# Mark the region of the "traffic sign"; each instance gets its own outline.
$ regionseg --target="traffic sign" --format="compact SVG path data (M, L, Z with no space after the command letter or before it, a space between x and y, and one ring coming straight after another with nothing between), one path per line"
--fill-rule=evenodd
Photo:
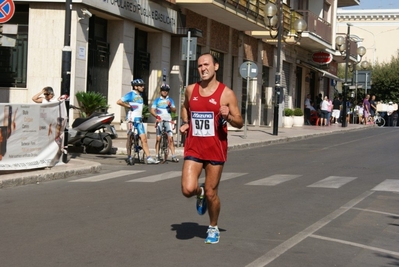
M0 23L4 23L8 21L13 17L15 10L15 6L13 0L0 0Z
M247 62L243 62L240 66L240 74L242 77L243 78L252 78L256 77L258 72L258 68L256 64L255 63L250 61L245 61Z

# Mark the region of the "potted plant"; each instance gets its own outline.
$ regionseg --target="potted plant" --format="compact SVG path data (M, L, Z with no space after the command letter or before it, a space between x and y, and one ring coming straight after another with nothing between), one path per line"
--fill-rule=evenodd
M295 108L293 112L294 117L293 118L293 126L296 127L302 127L304 123L304 114L301 108Z
M293 125L293 110L289 108L285 108L284 111L283 124L285 128L291 128Z
M86 92L80 91L75 94L75 96L78 102L79 108L80 117L84 117L82 118L89 117L94 111L106 112L109 107L107 103L107 99L100 93L96 92Z
M142 115L143 117L143 122L148 122L148 118L149 119L151 115L148 105L143 105Z

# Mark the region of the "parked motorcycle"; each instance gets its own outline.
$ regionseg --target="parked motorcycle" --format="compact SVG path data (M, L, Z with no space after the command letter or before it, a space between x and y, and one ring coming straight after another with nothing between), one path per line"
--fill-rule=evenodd
M107 113L103 113L95 112L90 116L86 118L76 118L73 123L71 128L68 131L68 144L79 147L82 146L84 149L84 153L109 154L112 150L112 139L117 138L117 134L115 128L111 123L114 118L114 114ZM71 105L70 108L76 109L80 108Z

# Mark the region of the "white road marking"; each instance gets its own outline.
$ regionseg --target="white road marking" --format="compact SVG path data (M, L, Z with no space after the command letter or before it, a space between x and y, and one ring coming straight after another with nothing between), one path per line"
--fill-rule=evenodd
M126 170L122 170L112 173L102 174L100 175L89 177L76 180L68 181L71 182L95 182L112 179L117 178L122 176L133 175L144 171L139 170L133 171Z
M273 186L292 180L301 176L303 175L291 175L283 174L279 174L277 175L273 175L266 178L265 178L248 183L245 185L256 185L269 186Z
M343 240L326 237L318 235L310 235L310 237L319 239L324 240L335 242L352 246L370 250L378 252L384 253L395 256L399 256L399 252L392 251L388 250L382 249L375 247L364 245L357 243L347 241Z
M246 173L233 173L225 172L227 173L222 173L221 181L225 181L231 179L239 177L248 174ZM202 175L199 179L199 183L204 183L205 181L205 177L203 176Z
M382 191L395 192L399 192L399 180L389 179L387 179L372 189L372 190L377 191Z
M354 208L351 209L358 210L368 212L374 213L381 214L389 216L392 216L399 217L399 214L390 213L384 212L373 210L367 209L363 209L354 207Z
M307 187L329 188L339 188L347 183L348 183L358 178L356 177L346 177L334 176L330 176L322 180L308 186Z
M174 178L182 176L181 175L181 171L169 171L171 172L161 173L163 174L154 175L136 179L130 180L126 182L156 182L160 181Z
M290 249L326 225L346 212L375 192L367 191L362 194L354 199L350 201L343 206L328 215L299 233L284 242L278 246L271 250L251 263L246 266L248 267L258 267L267 265L276 259Z

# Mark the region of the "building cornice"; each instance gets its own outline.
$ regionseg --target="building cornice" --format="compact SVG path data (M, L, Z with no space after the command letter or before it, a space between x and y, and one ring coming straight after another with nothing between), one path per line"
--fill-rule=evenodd
M337 12L337 21L348 20L398 20L399 18L399 9L379 9L357 10L348 10L338 9Z

